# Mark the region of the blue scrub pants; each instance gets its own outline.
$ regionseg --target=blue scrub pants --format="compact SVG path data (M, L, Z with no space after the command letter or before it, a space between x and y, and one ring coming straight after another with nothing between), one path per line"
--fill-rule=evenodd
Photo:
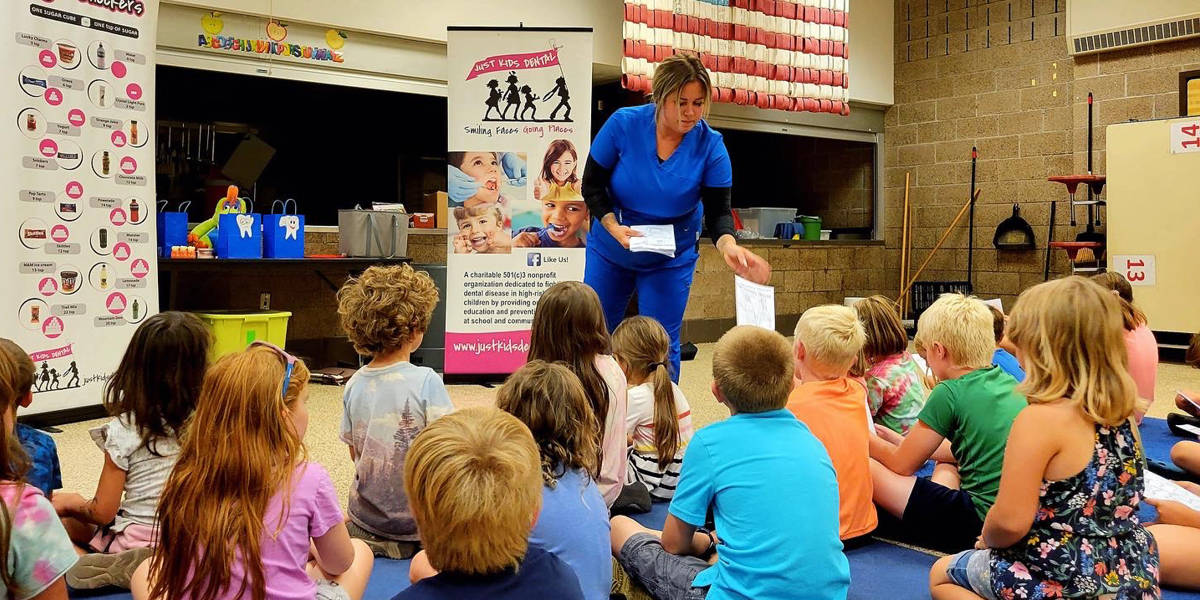
M680 372L680 335L683 317L697 261L693 260L680 265L645 269L632 269L621 266L603 256L589 245L586 251L584 281L598 293L610 334L624 318L626 308L635 288L638 295L638 313L655 319L661 323L670 338L669 360L672 380L678 383Z

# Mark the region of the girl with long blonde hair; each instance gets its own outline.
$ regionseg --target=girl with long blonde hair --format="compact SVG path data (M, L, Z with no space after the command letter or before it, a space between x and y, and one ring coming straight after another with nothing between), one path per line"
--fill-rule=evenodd
M1077 276L1040 284L1022 292L1009 318L1008 333L1028 374L1017 390L1026 395L1029 405L1019 413L1011 428L997 497L986 518L977 548L938 560L930 574L933 599L1040 597L1087 598L1158 598L1159 553L1155 541L1139 522L1136 512L1143 495L1143 453L1132 419L1138 392L1127 370L1123 342L1121 308L1116 298L1101 286Z
M302 440L308 424L307 389L309 371L303 362L272 345L256 341L247 350L222 357L206 373L195 412L184 434L178 460L158 503L159 551L135 571L132 587L134 598L172 600L312 598L350 600L361 598L372 567L373 555L364 543L349 538L338 494L327 472L319 464L307 462L307 452Z
M628 483L639 482L645 486L654 500L666 501L672 498L679 474L685 449L693 434L690 406L679 387L671 380L669 370L669 354L670 340L661 324L647 316L635 316L622 321L613 334L614 354L629 382L626 432L630 439Z

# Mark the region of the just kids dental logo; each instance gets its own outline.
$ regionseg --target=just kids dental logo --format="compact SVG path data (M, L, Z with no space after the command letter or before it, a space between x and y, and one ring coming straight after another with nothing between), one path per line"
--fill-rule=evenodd
M325 38L330 48L288 43L283 42L287 36L287 26L276 20L269 20L266 26L266 35L268 39L250 39L221 34L224 26L220 13L213 12L202 17L201 23L204 33L198 34L197 46L226 51L268 55L290 56L299 59L340 63L344 62L344 55L341 49L345 42L346 34L332 29L326 32Z

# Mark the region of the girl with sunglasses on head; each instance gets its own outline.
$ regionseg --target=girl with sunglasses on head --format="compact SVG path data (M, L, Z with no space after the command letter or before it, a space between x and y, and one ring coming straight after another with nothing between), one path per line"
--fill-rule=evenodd
M307 395L309 372L303 362L270 344L257 342L244 351L219 358L206 375L193 419L183 438L179 458L163 492L159 507L159 551L136 570L132 585L134 599L207 600L245 598L254 600L283 599L358 600L362 595L374 561L368 546L349 537L336 489L324 467L307 461L307 452L302 440L308 426Z
M83 558L67 575L68 585L80 590L108 586L127 587L134 568L149 555L154 541L155 511L165 483L179 453L178 436L195 407L207 363L210 340L208 328L193 314L178 312L163 312L147 318L136 330L116 371L105 386L104 405L113 419L89 433L104 455L104 464L94 496L90 500L74 492L55 492L51 501Z

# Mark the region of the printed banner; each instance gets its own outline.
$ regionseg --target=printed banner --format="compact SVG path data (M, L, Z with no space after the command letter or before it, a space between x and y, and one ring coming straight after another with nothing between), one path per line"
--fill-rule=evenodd
M592 35L591 30L505 29L452 28L448 33L448 105L448 180L449 192L445 372L461 374L511 373L525 363L534 308L543 290L561 280L582 280L585 255L584 247L590 219L579 188L590 142Z
M59 410L100 403L102 387L117 365L137 324L158 310L154 214L154 64L158 0L12 0L1 10L0 39L9 44L0 91L0 111L10 118L0 129L0 180L6 188L0 202L7 224L0 243L2 336L16 340L35 360L34 403L22 414Z

